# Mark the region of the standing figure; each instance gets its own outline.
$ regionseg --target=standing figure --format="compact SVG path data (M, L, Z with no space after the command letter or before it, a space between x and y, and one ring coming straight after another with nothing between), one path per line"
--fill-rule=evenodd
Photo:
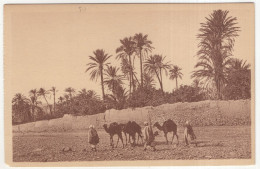
M190 144L188 142L188 137L189 135L191 140L197 139L196 138L196 137L193 130L191 125L190 125L189 121L186 121L185 125L184 126L184 138L186 145Z
M88 141L91 147L92 152L93 151L97 151L96 148L96 146L99 142L99 137L97 132L94 128L94 125L90 125L89 128L88 137Z
M144 151L146 151L147 147L151 147L153 151L157 150L155 149L155 145L154 141L155 137L151 127L148 123L149 122L144 122L145 127L144 127L143 131L144 141L145 142L144 145Z

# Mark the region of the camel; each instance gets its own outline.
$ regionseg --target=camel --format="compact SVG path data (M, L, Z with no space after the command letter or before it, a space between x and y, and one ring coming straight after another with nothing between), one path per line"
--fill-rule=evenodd
M172 143L173 143L174 136L176 136L178 143L176 144L180 144L179 143L177 132L177 125L170 119L168 119L168 120L164 122L162 126L157 122L153 125L156 127L160 130L164 132L164 135L166 139L166 143L168 144L168 140L167 135L168 132L173 132Z
M141 127L134 121L129 121L128 123L124 124L120 124L121 128L122 128L122 132L123 132L126 138L126 146L127 144L127 133L129 137L128 139L128 143L131 143L130 137L132 137L133 143L134 146L135 144L135 142L136 138L135 140L136 133L138 134L138 138L137 143L138 143L141 136L141 140L143 144L142 134Z
M127 146L127 135L128 133L126 131L126 124L124 124L120 123L119 125L121 128L122 133L125 135L126 143ZM130 140L130 136L129 134L129 138Z
M110 124L108 128L107 124L104 124L103 126L105 130L110 136L110 144L112 147L113 148L114 148L113 137L114 135L118 135L118 138L116 146L117 148L119 140L120 139L123 145L123 149L124 147L124 145L122 135L122 130L120 126L120 125L117 124L119 123L114 122Z

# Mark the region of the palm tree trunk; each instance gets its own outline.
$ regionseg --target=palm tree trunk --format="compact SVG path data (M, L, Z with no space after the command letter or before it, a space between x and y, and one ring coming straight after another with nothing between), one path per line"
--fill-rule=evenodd
M142 54L140 49L140 67L141 81L141 88L143 88L143 76L142 63Z
M162 92L163 90L163 89L161 81L157 71L155 71L156 75L160 85Z
M176 78L176 90L178 90L178 88L177 77Z
M101 67L101 81L102 91L103 101L105 98L104 86L103 75L103 69Z
M48 107L49 107L50 113L52 116L52 111L50 106L44 94L44 98L46 102Z
M33 102L32 107L32 113L33 121L35 121L35 106Z
M161 69L160 68L160 73L161 81L160 79L161 83L160 86L161 84L161 89L163 93L163 88L162 75Z
M129 74L130 75L129 84L130 86L129 93L131 96L132 86L132 80L133 82L132 78L133 80L132 73L132 69L131 58L129 54L129 63L131 68Z
M134 61L135 57L133 57L133 61L131 61L132 63L131 67L132 77L132 91L134 92L136 88L135 83L134 85L135 81L136 78L137 83L138 81L139 86L140 84L133 71L134 65L134 63L135 59ZM135 78L134 80L134 75L135 77Z
M54 92L54 104L53 113L55 116L55 103L56 105L55 100L55 90Z
M135 79L140 86L140 83L137 78L135 74L132 75L136 78Z

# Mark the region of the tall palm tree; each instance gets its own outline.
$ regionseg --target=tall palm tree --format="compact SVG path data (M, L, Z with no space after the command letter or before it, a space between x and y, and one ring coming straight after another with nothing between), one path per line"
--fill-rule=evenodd
M35 106L36 108L38 103L37 99L38 101L37 93L37 89L33 89L29 91L29 93L31 101L30 101L32 105L31 104L32 109L32 113L34 117L35 115Z
M206 22L201 24L200 33L196 36L200 41L199 46L198 44L199 50L197 53L199 60L195 67L201 69L193 71L192 77L198 78L201 80L205 80L207 84L213 82L216 88L218 99L221 99L221 91L223 87L226 82L226 74L227 68L230 63L230 56L232 56L233 47L234 45L235 39L238 35L238 31L241 29L235 25L237 25L237 17L228 16L229 11L218 10L214 10L213 13L206 17Z
M46 102L48 107L49 107L50 113L52 114L51 106L49 104L46 98L46 96L50 94L49 91L45 90L44 88L40 88L38 91L38 96L40 96L44 98Z
M151 52L153 48L151 45L152 45L152 41L148 40L148 34L144 35L141 33L137 33L139 34L135 34L134 39L134 40L136 44L136 49L135 51L138 56L139 56L140 62L140 71L141 83L141 87L143 87L143 62L142 64L144 57L149 53L147 52Z
M169 70L170 74L170 79L172 80L176 79L176 89L178 89L178 84L177 80L178 78L182 79L183 74L182 74L181 70L183 70L176 65L175 65Z
M104 84L103 73L104 67L109 65L109 63L106 63L107 61L112 55L107 55L103 49L97 49L97 50L93 52L94 56L89 56L89 59L94 62L92 62L88 63L87 66L86 72L90 71L88 70L93 70L90 73L91 77L89 78L92 80L97 79L100 75L101 81L102 92L103 100L104 100L105 95L104 88Z
M171 65L170 66L169 62L164 63L164 59L166 58L161 56L163 55L156 55L158 54L149 56L147 60L145 61L144 66L145 72L146 72L152 75L156 75L156 76L158 80L162 91L163 91L163 86L162 71L164 71L167 76L167 70L170 69Z
M118 68L111 66L107 66L107 68L105 70L105 75L106 77L104 79L104 84L108 86L109 89L113 92L115 91L117 87L122 85L123 83L123 77L122 75L118 75L119 68Z
M65 89L65 92L67 92L70 98L71 101L74 93L75 93L75 89L71 87L69 87Z
M50 91L52 92L54 98L54 102L53 106L54 104L53 110L53 114L55 114L55 110L56 102L55 103L56 92L57 92L59 91L55 88L57 87L52 87Z
M37 99L38 99L37 95L38 97L37 93L37 89L33 89L29 91L29 95L32 97L34 97L35 103L36 107L37 105Z
M129 74L129 93L131 93L133 84L133 69L132 58L131 58L133 54L135 51L135 42L134 42L132 37L127 37L121 40L120 39L121 46L116 49L117 57L117 59L121 59L122 64L121 65L126 67L121 67L126 71L122 71L124 72L122 73Z
M37 101L37 95L36 97L34 96L30 96L30 101L29 99L32 114L31 116L35 119L36 115L35 110L38 109L39 109L38 104L42 104L41 103L40 101Z

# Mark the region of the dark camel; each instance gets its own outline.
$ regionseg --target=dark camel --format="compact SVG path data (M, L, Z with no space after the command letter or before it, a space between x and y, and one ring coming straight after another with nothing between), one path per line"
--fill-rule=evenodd
M121 125L117 125L119 124L115 122L113 123L111 123L108 128L107 124L104 124L103 126L105 130L110 136L110 144L112 147L113 148L114 148L113 137L114 135L118 135L118 138L116 146L117 148L119 140L120 139L123 145L123 149L124 147L124 145L122 135L122 130L120 126Z
M135 140L136 142L136 134L138 134L138 138L137 142L138 144L140 137L143 144L143 140L142 133L140 125L139 125L134 121L129 121L128 123L124 124L120 124L120 125L122 129L122 133L123 132L126 138L126 146L127 144L127 133L129 137L128 142L129 143L131 144L131 142L130 138L132 138L133 142L133 146L134 145L136 144Z
M156 127L160 130L164 132L164 135L166 139L166 143L168 144L168 140L167 135L168 132L173 132L172 143L173 143L174 136L176 136L178 143L176 144L180 144L179 143L177 132L177 125L170 119L168 119L168 120L164 122L162 126L157 122L153 125Z

